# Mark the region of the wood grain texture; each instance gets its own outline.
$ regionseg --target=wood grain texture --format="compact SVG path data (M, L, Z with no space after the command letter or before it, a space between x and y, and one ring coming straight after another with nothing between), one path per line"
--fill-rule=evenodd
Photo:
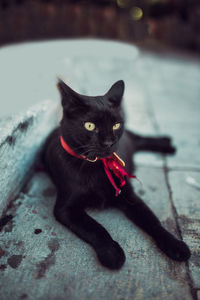
M167 134L172 136L178 149L176 156L167 159L167 168L163 168L163 158L157 155L141 155L136 161L140 166L135 173L144 185L132 180L137 192L154 211L167 229L176 235L181 234L192 250L192 257L188 267L183 263L173 262L160 252L149 237L131 223L120 213L114 210L88 212L106 227L113 237L125 249L126 263L120 271L112 272L103 268L98 262L92 249L55 221L52 213L56 191L45 173L35 173L32 179L16 200L11 205L7 213L14 217L0 232L0 300L26 299L87 300L101 299L106 300L166 300L200 300L199 287L199 190L187 184L184 177L189 175L199 182L199 63L193 63L189 60L163 57L142 53L133 55L117 45L108 52L109 44L102 55L103 46L92 47L92 42L87 41L86 44L75 43L74 56L70 58L69 44L54 42L32 47L35 56L39 58L41 54L51 53L50 58L43 67L45 75L60 70L74 89L79 88L78 92L90 95L100 94L116 80L124 79L126 83L125 104L129 128L145 134ZM59 58L59 64L52 54ZM53 81L46 81L44 88L48 88L47 82ZM35 80L41 77L33 75ZM174 170L178 166L182 171ZM38 59L37 70L41 59ZM174 169L168 173L169 167ZM78 55L81 48L82 55ZM35 81L37 87L41 86ZM14 141L9 139L10 144Z
M24 113L19 114L10 119L6 119L0 123L1 128L0 133L0 216L2 215L3 211L12 199L17 196L26 180L33 167L33 165L45 138L51 130L55 127L58 122L57 110L58 110L56 102L50 101L46 101L38 105L34 106Z
M192 256L189 262L189 266L192 277L194 283L194 287L200 289L200 206L199 202L200 194L200 188L188 183L188 178L193 178L198 186L200 181L200 177L199 172L185 171L170 171L169 176L170 184L172 188L172 197L174 205L178 215L178 221L184 241L190 246L192 252Z
M28 295L28 299L33 299L86 300L90 299L115 300L139 300L148 299L157 300L174 299L192 300L186 274L185 264L172 261L159 251L150 238L128 220L117 210L93 211L88 213L105 226L112 236L125 249L126 259L124 267L119 271L111 271L104 268L99 264L92 249L73 234L55 221L52 212L55 199L55 190L48 177L45 173L36 173L26 188L19 196L10 209L9 213L12 213L14 217L11 226L7 224L0 234L1 249L6 252L1 258L1 266L5 266L4 270L0 270L0 300L19 299L24 293ZM133 183L139 186L138 192L153 209L170 231L176 232L175 224L172 216L168 192L165 182L163 171L160 169L138 168L137 175L143 183L143 189L137 182ZM18 255L22 259L14 270L8 263L15 265L14 258ZM40 234L35 234L35 229L41 229Z

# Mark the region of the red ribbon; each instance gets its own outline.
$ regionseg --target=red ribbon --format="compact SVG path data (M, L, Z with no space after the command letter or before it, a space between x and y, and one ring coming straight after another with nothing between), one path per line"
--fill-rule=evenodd
M130 178L136 178L136 176L134 175L129 174L125 169L119 162L116 157L112 157L110 156L106 158L99 158L96 160L100 160L102 161L104 165L104 169L107 176L111 184L112 184L116 191L115 196L117 196L120 194L121 190L122 189L118 188L112 176L111 171L112 171L115 176L120 179L120 187L122 187L125 185L126 181L125 182L125 177ZM71 148L67 145L62 136L60 136L60 141L63 148L70 154L75 157L87 160L88 159L84 156L76 154Z
M125 177L130 178L136 178L136 176L134 175L130 175L125 169L117 160L116 158L108 157L106 158L100 158L100 160L102 160L104 165L104 169L108 178L115 189L116 191L115 196L117 196L120 194L121 190L122 189L118 188L114 180L110 171L111 170L114 174L115 176L119 178L120 182L120 187L122 187L125 185L126 181L125 182Z

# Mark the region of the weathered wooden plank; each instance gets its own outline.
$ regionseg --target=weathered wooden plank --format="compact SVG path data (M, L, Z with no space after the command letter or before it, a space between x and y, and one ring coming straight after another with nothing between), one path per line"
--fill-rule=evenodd
M164 132L168 132L169 135L173 137L174 144L177 149L176 155L167 157L167 165L170 167L188 168L196 170L200 170L200 158L199 154L200 150L199 143L199 136L200 120L195 126L194 124L185 122L183 115L183 122L164 123L164 122L160 125L160 129Z
M185 57L181 57L175 59L171 57L162 57L146 55L142 57L143 61L141 68L143 72L141 75L145 81L145 87L144 92L147 96L147 102L151 103L156 120L159 126L164 123L170 126L170 124L178 122L188 124L199 125L199 116L200 104L199 100L200 90L200 61L198 60L194 61ZM144 68L149 69L151 76L145 74Z
M170 185L172 189L172 196L175 207L178 214L178 220L183 237L190 247L192 252L192 256L189 262L190 269L194 283L194 288L200 288L200 207L199 203L200 193L200 176L199 172L183 171L169 171L169 177Z
M53 205L55 200L55 190L45 173L36 173L24 191L13 204L9 212L15 216L11 223L6 225L0 234L1 251L2 255L0 259L0 300L17 299L27 294L28 299L41 299L45 300L54 299L64 300L68 299L73 300L99 299L104 300L139 300L148 299L152 300L179 299L188 300L192 299L186 276L185 264L173 262L159 251L149 237L136 227L119 212L114 210L98 211L89 211L91 215L106 227L115 240L119 242L126 252L126 261L124 267L119 271L110 271L102 267L98 262L92 249L76 237L72 233L56 222L52 214ZM165 184L164 175L162 169L139 168L136 174L143 183L143 188L135 180L134 184L138 186L138 192L172 232L176 232L175 225L172 217L168 191Z
M159 57L147 55L143 55L134 68L137 75L139 64L141 69L140 75L135 78L141 77L141 81L145 87L142 91L143 96L146 100L146 105L149 110L149 115L160 133L171 135L178 151L175 156L171 156L167 158L169 167L186 167L199 168L200 164L199 151L200 105L199 97L200 95L200 60L192 61L191 59L185 58L174 59L171 57ZM145 69L149 71L148 77L145 71ZM137 80L137 85L143 86Z
M6 118L0 122L0 217L10 200L17 196L25 181L27 176L31 169L38 153L43 143L45 138L49 133L57 124L59 120L58 107L57 103L52 101L45 101L31 108L27 112L16 115L11 118Z

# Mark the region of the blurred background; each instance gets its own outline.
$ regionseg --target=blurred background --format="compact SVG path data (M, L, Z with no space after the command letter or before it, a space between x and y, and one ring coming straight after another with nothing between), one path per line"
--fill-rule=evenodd
M158 100L170 94L166 91L166 84L171 85L170 89L174 105L179 98L182 106L183 96L176 93L181 89L189 106L194 96L197 104L199 97L199 80L200 28L200 0L44 0L0 0L0 80L1 84L0 95L0 116L10 115L28 108L32 105L46 99L58 99L59 97L56 87L57 76L63 77L73 88L81 93L96 95L105 91L115 80L124 79L126 83L126 98L132 98L133 93L132 89L136 84L139 92L147 93L147 80L152 89L154 85L158 91L164 89ZM145 97L156 98L155 89ZM166 60L159 59L161 55ZM154 58L147 55L154 54ZM134 96L136 92L136 87L134 87ZM170 100L168 96L166 102ZM137 95L138 99L142 98Z
M133 42L141 47L146 47L150 49L157 50L164 46L174 47L178 49L200 53L200 0L37 0L0 0L0 45L23 41L60 38L91 37L113 39L129 42Z

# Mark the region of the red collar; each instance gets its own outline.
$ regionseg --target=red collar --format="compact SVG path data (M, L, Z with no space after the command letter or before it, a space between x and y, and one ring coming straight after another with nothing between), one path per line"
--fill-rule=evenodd
M90 162L97 162L95 161L100 160L102 161L104 165L104 169L109 180L115 189L116 191L115 196L118 196L121 191L121 189L117 187L117 186L114 180L110 171L112 171L116 177L118 177L120 181L120 187L123 187L125 184L125 176L128 178L136 178L136 176L134 175L130 175L125 169L125 164L123 160L114 152L113 151L112 157L110 156L106 158L101 158L97 157L93 160L87 159L87 157L83 155L76 154L67 144L64 140L62 136L60 136L60 140L61 144L65 151L75 157L86 160Z
M97 158L97 157L93 160L88 159L86 156L77 154L70 148L64 140L62 136L60 136L60 141L63 148L70 154L75 157L87 160L90 162L95 162L100 158Z

